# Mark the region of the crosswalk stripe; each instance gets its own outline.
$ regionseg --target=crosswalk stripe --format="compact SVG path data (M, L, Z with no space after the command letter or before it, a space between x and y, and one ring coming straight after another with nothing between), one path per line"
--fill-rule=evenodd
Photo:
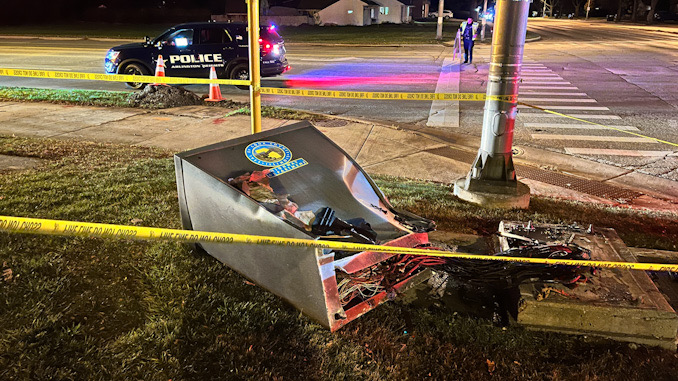
M539 95L558 96L587 96L587 94L586 93L566 92L550 92L528 91L526 92L522 92L521 96L522 95Z
M578 88L574 86L562 86L558 87L550 86L532 86L531 84L528 84L524 85L520 85L519 88L522 89L540 89L561 90L578 90Z
M673 154L673 151L659 151L637 150L606 149L586 148L581 148L565 147L566 153L573 154L598 155L623 156L648 157L661 157L671 155Z
M566 85L571 84L570 82L562 80L554 81L534 80L526 79L522 79L522 81L520 82L530 85L545 85L549 84L554 85Z
M543 128L566 129L577 129L600 130L604 130L608 129L604 126L585 124L573 124L551 123L531 123L527 122L523 123L524 127L531 128ZM619 130L634 131L639 131L639 129L633 126L608 126Z
M599 111L609 111L609 108L604 106L560 106L542 105L539 106L545 109L558 110L576 110ZM532 108L526 105L518 105L517 108Z
M620 116L614 115L585 114L568 114L566 115L573 117L583 119L606 119L611 120L613 119L618 120L622 118ZM529 117L548 118L562 118L562 116L558 115L540 112L533 112L535 113L527 112L520 112L518 115L519 118Z
M593 99L584 99L562 98L527 98L519 97L519 100L525 102L560 102L583 103L597 103L597 101Z
M658 144L658 142L654 140L649 139L640 137L623 137L609 136L575 135L535 134L531 134L532 138L536 140L558 140L581 141L592 141L615 142L620 142L651 143Z

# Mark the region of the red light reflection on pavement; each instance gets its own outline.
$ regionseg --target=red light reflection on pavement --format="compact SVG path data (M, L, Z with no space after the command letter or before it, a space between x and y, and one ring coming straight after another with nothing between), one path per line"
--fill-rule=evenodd
M285 82L286 87L295 88L293 87L314 88L326 88L344 86L353 86L376 85L408 85L430 83L437 83L440 74L436 73L434 74L405 74L382 76L340 76L318 77L295 76L295 78L287 79Z

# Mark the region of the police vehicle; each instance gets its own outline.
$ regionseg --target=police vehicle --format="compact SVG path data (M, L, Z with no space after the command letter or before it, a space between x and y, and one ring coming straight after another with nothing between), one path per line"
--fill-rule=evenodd
M106 55L104 67L107 74L154 75L158 55L162 55L165 65L166 76L208 78L211 67L215 67L218 78L249 80L248 65L248 42L247 23L199 22L176 25L154 39L145 38L145 42L126 44L111 48ZM278 76L290 68L286 59L284 41L278 33L275 25L260 27L261 76ZM144 87L145 83L127 83L131 88L140 89Z

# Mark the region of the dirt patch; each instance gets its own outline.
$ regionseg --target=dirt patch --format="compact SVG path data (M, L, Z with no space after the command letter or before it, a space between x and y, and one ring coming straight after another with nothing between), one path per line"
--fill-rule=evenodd
M22 170L27 169L34 168L41 164L42 160L34 158L26 157L12 156L4 155L0 154L0 172L15 170Z
M136 107L158 109L202 104L202 99L196 94L181 87L166 86L162 85L158 86L150 85L145 87L143 91L133 94L130 98L129 102L132 107Z

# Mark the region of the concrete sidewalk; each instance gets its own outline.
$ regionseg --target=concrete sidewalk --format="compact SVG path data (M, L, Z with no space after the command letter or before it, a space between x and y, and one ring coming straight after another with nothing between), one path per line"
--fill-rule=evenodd
M217 107L191 106L159 110L148 110L128 108L102 108L36 103L0 102L0 134L28 137L40 137L82 140L159 147L178 152L250 134L249 116L239 115L223 117L230 109ZM339 118L332 118L314 123L316 127L343 148L370 173L406 177L451 184L455 180L466 175L477 151L479 138L449 132L444 129L426 128L415 131L400 129L395 127ZM532 194L559 198L678 213L678 184L673 181L637 173L620 168L535 148L524 147L515 158L518 176L532 188ZM263 118L262 129L268 130L296 122L288 120ZM0 171L16 164L11 158L0 156Z

